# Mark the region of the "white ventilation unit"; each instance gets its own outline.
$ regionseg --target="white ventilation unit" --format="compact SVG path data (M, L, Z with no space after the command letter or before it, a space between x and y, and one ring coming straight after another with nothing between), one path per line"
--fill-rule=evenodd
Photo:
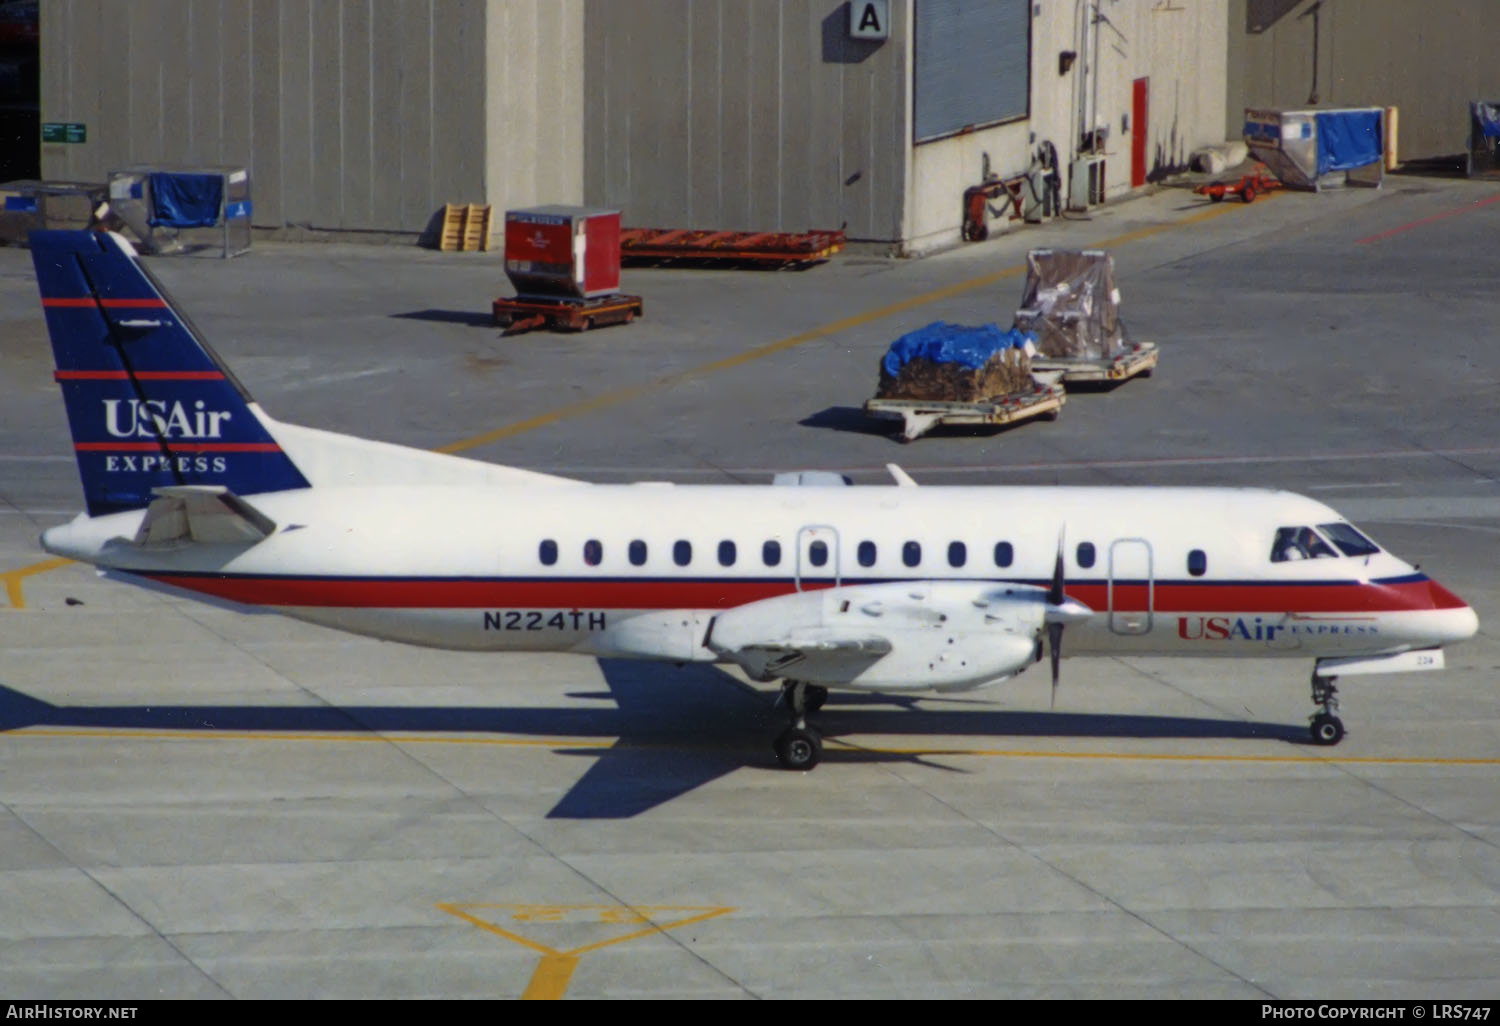
M1106 166L1105 157L1101 155L1084 155L1077 158L1071 166L1069 197L1069 206L1074 209L1084 209L1088 207L1103 204L1105 195L1105 180Z

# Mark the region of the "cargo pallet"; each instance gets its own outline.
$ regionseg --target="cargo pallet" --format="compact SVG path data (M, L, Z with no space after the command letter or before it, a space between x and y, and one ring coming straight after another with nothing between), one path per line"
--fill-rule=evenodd
M1039 356L1032 357L1031 366L1034 372L1059 374L1061 382L1080 384L1116 384L1137 376L1150 376L1159 361L1159 350L1154 342L1133 343L1123 354L1111 359L1074 359Z
M668 261L719 262L780 267L804 265L823 261L844 248L847 240L843 231L811 231L804 234L649 228L628 228L621 231L621 259L634 263L652 263Z
M504 334L511 335L546 326L553 330L582 331L597 327L630 322L636 317L643 315L643 299L638 295L614 294L588 299L532 297L496 298L492 307L494 322L506 330Z
M897 438L904 443L913 441L937 426L967 426L1004 425L1035 418L1055 420L1066 399L1066 391L1061 384L1049 380L1038 383L1033 391L1015 393L982 401L970 402L872 398L866 401L864 409L869 416L878 419L902 421L902 429Z

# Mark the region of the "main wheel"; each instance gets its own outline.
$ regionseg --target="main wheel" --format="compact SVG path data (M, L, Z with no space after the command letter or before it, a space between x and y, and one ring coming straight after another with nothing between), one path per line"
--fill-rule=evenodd
M776 739L775 750L778 759L785 769L809 771L817 765L821 757L821 740L817 733L806 728L790 727Z
M1316 715L1312 720L1311 727L1311 734L1315 743L1327 746L1335 745L1341 740L1345 732L1344 726L1338 717L1325 713Z

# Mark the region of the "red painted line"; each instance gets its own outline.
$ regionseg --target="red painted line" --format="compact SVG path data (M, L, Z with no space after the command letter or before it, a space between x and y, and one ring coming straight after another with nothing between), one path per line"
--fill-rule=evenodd
M280 446L273 442L213 443L174 439L164 442L168 452L281 452ZM74 446L76 452L160 452L163 447L163 442L78 442Z
M792 592L788 580L702 580L474 579L306 578L180 575L167 573L146 575L165 584L252 605L366 608L632 609L727 608ZM1286 585L1164 583L1156 587L1152 604L1154 613L1255 613L1277 615L1291 611L1359 614L1461 608L1464 602L1428 578L1387 583ZM1099 612L1109 611L1104 583L1068 585L1068 594ZM1115 611L1138 611L1146 609L1146 589L1142 584L1115 586Z
M135 379L156 381L179 380L185 381L204 380L224 380L224 374L220 371L139 371L134 374ZM128 380L132 375L122 370L56 370L53 378L58 381L71 380Z
M1474 209L1500 201L1500 195L1495 195L1484 199L1475 201L1467 206L1445 212L1357 240L1356 245L1364 245L1438 221L1470 212Z
M91 297L47 298L43 297L42 302L43 307L70 308L84 308L100 306L110 309L162 308L169 306L162 298L128 298L98 299Z

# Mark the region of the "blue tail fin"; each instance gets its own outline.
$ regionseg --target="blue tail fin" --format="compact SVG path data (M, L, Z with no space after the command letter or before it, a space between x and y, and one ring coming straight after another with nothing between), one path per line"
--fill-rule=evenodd
M306 487L308 483L251 406L252 400L138 260L133 248L119 236L86 231L38 231L30 234L30 245L79 467L89 514L95 516L149 505L153 488L176 485L222 485L239 495Z

